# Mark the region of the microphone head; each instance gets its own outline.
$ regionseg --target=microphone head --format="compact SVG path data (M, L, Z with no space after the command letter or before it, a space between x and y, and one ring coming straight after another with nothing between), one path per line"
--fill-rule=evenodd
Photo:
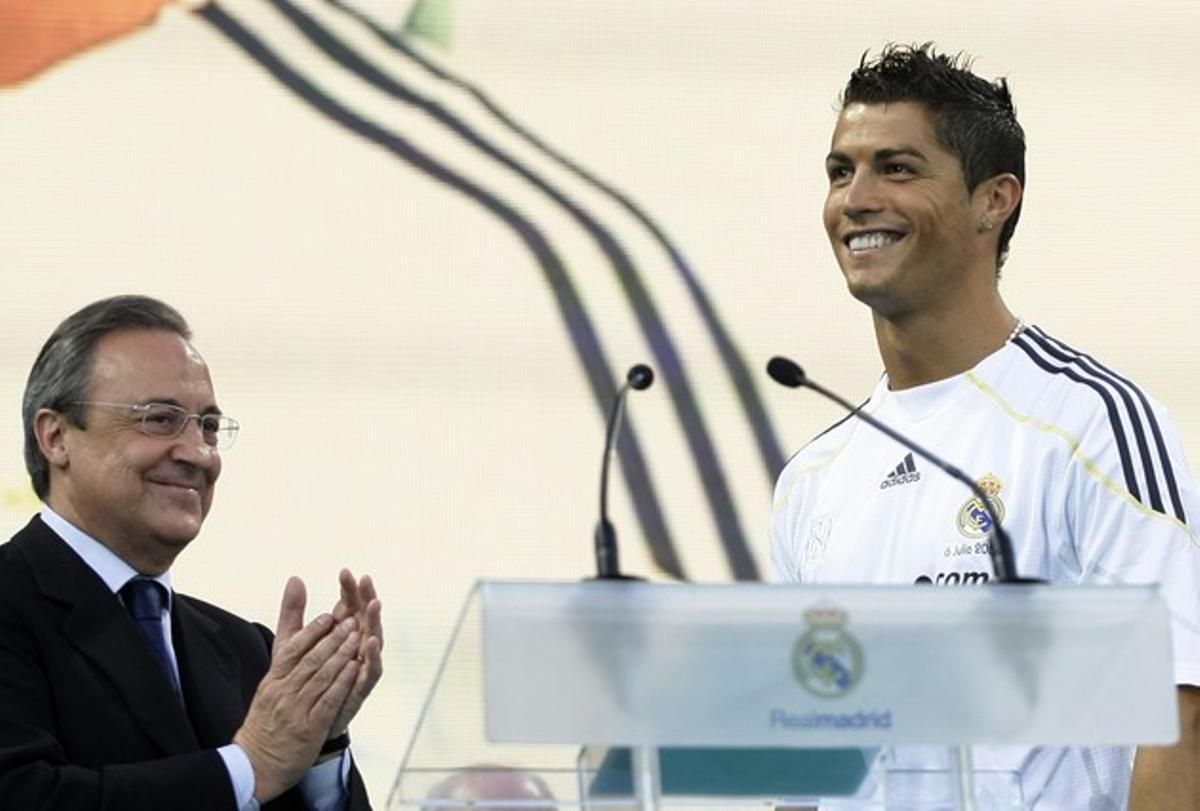
M630 387L636 390L643 390L649 387L653 382L654 378L654 374L651 368L644 364L636 364L630 368L627 374L627 382Z
M779 356L770 359L767 365L767 371L771 378L780 384L788 387L795 388L805 385L807 378L801 367L789 359Z

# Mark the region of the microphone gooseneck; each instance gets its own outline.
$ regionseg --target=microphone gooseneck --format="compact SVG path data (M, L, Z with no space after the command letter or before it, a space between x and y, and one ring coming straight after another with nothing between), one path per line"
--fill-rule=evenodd
M622 575L620 571L616 532L607 515L608 478L612 454L622 426L626 398L629 390L645 390L653 383L654 374L651 368L644 364L636 364L628 370L626 381L618 390L608 422L601 472L599 513L600 517L594 536L594 549L597 569L596 580L614 580L633 579Z
M1004 529L989 497L976 482L959 469L836 394L808 378L800 366L786 357L775 356L768 362L767 371L771 378L782 385L792 388L807 387L839 405L880 432L917 454L969 488L988 514L991 523L989 549L989 555L998 583L1031 583L1040 581L1018 577L1015 564L1015 557L1010 537Z

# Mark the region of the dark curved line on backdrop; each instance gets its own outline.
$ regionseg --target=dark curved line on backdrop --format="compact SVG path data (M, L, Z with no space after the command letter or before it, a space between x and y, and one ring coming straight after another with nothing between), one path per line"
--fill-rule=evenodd
M687 378L680 355L665 326L650 293L646 289L633 262L614 235L555 186L490 141L441 104L418 93L371 63L306 13L287 0L269 0L272 5L292 23L309 42L341 66L385 94L401 102L416 107L493 160L506 167L562 208L591 237L615 271L667 386L697 468L730 567L736 579L757 579L758 570L740 526L737 506L730 491L718 455Z
M595 402L603 415L616 392L603 347L560 259L539 229L500 198L422 152L407 141L350 111L312 85L220 6L212 2L195 11L297 97L340 126L394 154L430 178L470 198L510 227L535 257L551 289L573 345L582 364ZM657 500L633 427L628 425L623 446L622 471L630 486L637 518L650 545L654 561L665 573L680 579L686 579Z
M433 76L465 91L502 124L537 150L613 200L647 230L668 256L692 298L727 370L752 430L769 484L773 484L786 462L770 418L759 396L757 385L710 299L681 251L661 227L627 194L594 174L550 145L513 117L476 85L449 72L412 48L400 37L381 27L366 15L338 0L325 1L362 24L385 44L415 62Z
M338 0L325 0L367 28L387 45L415 62L435 77L465 91L507 128L542 153L615 201L648 231L667 254L684 282L718 350L719 355L734 383L740 402L750 422L769 482L773 484L786 462L770 418L763 405L753 378L706 292L696 277L683 253L660 225L627 194L594 174L552 146L508 113L477 85L455 75L410 47L401 37L381 27L366 15Z

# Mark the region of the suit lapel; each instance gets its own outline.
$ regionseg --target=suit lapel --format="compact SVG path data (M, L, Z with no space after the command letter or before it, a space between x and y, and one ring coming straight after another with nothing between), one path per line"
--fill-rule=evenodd
M151 650L117 598L97 575L51 530L36 517L13 541L29 561L38 587L47 599L60 604L65 611L61 629L65 638L100 671L104 673L123 700L131 716L166 755L198 750L199 745L183 706Z
M222 636L220 626L193 606L187 597L176 595L173 611L172 633L179 664L181 680L189 715L201 747L219 746L229 743L245 716L245 706L240 687L242 681L240 660Z

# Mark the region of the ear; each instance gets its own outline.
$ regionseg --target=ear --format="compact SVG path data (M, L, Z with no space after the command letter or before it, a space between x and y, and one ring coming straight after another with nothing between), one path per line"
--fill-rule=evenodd
M1012 173L1004 173L992 177L979 184L973 195L976 205L976 214L981 224L987 224L986 228L981 227L981 230L990 230L993 225L998 231L1012 214L1022 200L1023 190L1020 181Z
M34 418L34 431L40 450L47 460L51 468L65 470L69 465L69 455L66 434L66 423L69 419L65 414L46 408L38 410Z

